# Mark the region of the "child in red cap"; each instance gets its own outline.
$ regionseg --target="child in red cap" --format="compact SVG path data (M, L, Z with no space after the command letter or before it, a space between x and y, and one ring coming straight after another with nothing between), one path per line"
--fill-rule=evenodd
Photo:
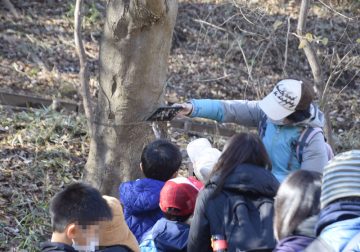
M166 182L160 193L160 207L165 217L158 220L151 230L143 236L140 246L140 251L186 251L188 237L190 226L187 221L193 213L194 211L196 199L199 191L204 186L201 182L193 178L177 177Z

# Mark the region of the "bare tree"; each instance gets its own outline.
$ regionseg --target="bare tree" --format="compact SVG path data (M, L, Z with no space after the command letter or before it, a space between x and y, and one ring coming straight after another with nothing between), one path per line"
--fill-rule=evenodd
M84 175L85 180L98 187L104 194L117 195L117 188L121 181L131 180L140 177L139 160L142 149L154 136L152 132L151 124L145 122L145 118L163 102L163 93L165 85L168 63L168 59L177 12L177 0L108 0L104 30L100 47L100 88L93 121L93 134L90 145L90 151Z
M325 90L325 82L319 60L311 44L304 35L305 31L307 15L310 7L310 0L302 0L301 3L298 23L297 30L297 34L300 38L300 43L302 43L304 52L311 68L312 72L314 78L315 86L320 97L324 97L323 93ZM330 118L328 111L328 106L327 102L321 99L320 104L324 111L326 120L326 133L329 144L333 147L334 146L333 141L332 130Z

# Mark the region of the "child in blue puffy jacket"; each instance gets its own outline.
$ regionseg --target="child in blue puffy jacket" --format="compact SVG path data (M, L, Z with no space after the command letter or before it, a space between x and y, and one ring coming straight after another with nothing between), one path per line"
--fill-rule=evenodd
M152 142L145 147L142 153L140 167L144 174L145 178L127 182L121 184L119 188L120 200L124 208L124 214L126 222L138 241L141 241L142 235L152 228L155 223L163 216L163 214L159 206L159 202L160 192L166 181L177 176L178 171L182 160L182 156L178 147L167 140L160 139Z

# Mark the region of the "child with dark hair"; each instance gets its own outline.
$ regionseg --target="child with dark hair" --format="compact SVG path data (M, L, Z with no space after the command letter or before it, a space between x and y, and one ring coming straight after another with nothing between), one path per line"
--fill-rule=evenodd
M279 241L274 251L275 252L299 252L304 250L316 237L315 230L315 226L318 219L318 214L320 211L321 177L320 173L304 170L299 170L289 175L280 186L275 199L274 233L277 240Z
M186 222L193 213L198 192L204 185L200 182L193 178L177 177L179 178L172 179L166 182L160 194L160 207L165 217L158 220L151 230L143 236L143 239L140 245L140 249L142 252L155 251L186 251L189 231L191 226Z
M172 143L166 140L160 139L152 142L145 147L142 153L140 167L144 174L145 178L123 183L119 186L120 200L124 208L125 219L130 229L134 234L138 241L140 241L143 234L149 230L163 215L159 207L159 202L160 192L166 181L176 176L181 164L182 158L179 148Z
M50 213L53 233L52 234L51 242L46 242L41 245L42 252L52 252L67 251L71 252L78 251L95 251L99 238L98 230L101 221L107 220L111 220L112 216L111 210L107 203L98 190L88 185L81 183L74 183L65 188L64 190L54 196L50 204Z
M276 178L271 172L271 164L270 159L263 144L258 136L248 133L235 134L227 143L221 155L213 170L209 180L199 194L194 212L194 216L191 223L188 242L188 251L205 252L227 247L227 251L272 251L275 246L275 241L273 231L273 198L275 197L279 184Z

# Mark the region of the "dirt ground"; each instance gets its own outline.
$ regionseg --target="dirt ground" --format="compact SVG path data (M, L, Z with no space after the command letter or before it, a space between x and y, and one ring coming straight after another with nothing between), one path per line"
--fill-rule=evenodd
M202 1L180 1L169 64L166 98L169 103L181 102L191 98L242 99L258 99L264 96L279 79L290 76L312 80L311 70L299 45L299 39L295 36L299 1L238 1L202 0ZM48 211L48 199L66 184L81 178L88 151L88 139L83 116L75 113L60 113L47 108L24 112L15 111L5 107L0 107L0 231L0 251L37 251L39 242L49 238L50 226ZM20 16L16 18L1 5L0 10L0 89L12 92L45 96L53 99L58 98L79 101L78 90L78 76L79 66L73 40L73 23L74 1L39 0L35 1L12 1ZM308 20L307 31L319 57L326 79L331 76L328 81L326 99L330 107L330 116L336 152L360 147L360 34L360 1L343 2L325 1L326 6L318 3L312 7ZM91 88L93 97L97 97L98 77L98 44L104 19L105 1L90 1L86 1L86 15L84 21L83 34L91 72ZM169 129L172 140L176 141L182 149L185 167L187 162L185 148L187 143L196 136ZM208 136L219 149L226 140L218 136Z

